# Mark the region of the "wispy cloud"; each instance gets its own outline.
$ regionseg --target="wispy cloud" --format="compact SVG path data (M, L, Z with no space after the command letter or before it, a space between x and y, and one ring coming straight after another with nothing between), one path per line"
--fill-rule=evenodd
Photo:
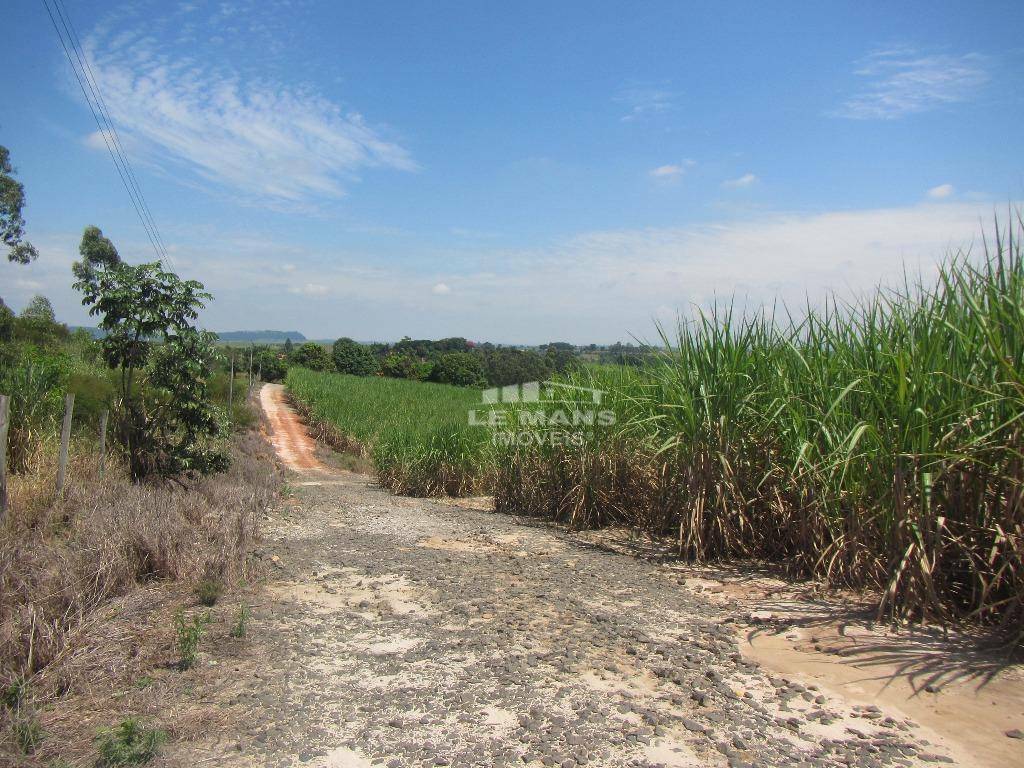
M981 54L971 53L961 55L935 54L926 55L915 49L901 47L874 51L861 61L854 73L866 79L866 87L843 103L835 114L852 119L895 119L968 100L989 81L990 76L986 68L987 58Z
M727 180L722 182L722 186L726 188L738 189L750 187L759 182L759 178L754 173L747 173L735 179Z
M417 168L409 152L354 110L344 108L310 89L272 82L223 67L215 67L194 59L184 58L135 29L110 28L93 34L84 42L93 70L115 122L135 158L179 175L187 183L220 187L247 201L274 206L299 206L342 197L364 169L387 168L409 171ZM90 135L85 141L92 146L103 146L100 136Z
M665 181L672 181L677 180L683 176L689 168L693 167L697 163L689 158L676 164L666 164L653 169L648 173L651 177Z
M675 93L663 87L633 86L620 91L613 100L624 105L628 111L619 118L623 122L631 122L655 115L671 111L675 105Z
M451 293L451 288L447 284L443 283L436 283L430 291L435 295L446 295Z
M314 283L305 283L305 284L294 286L288 288L289 293L306 296L323 296L330 293L330 288L325 285Z
M927 195L929 198L937 200L949 198L954 194L955 190L952 184L947 183L933 187L927 191Z

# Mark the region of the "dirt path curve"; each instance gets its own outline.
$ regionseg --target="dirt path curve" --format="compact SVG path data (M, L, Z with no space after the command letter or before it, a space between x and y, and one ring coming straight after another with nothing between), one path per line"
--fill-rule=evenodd
M282 462L288 469L297 472L326 471L326 467L316 458L315 452L316 444L285 400L285 387L279 384L264 384L260 391L260 404L271 426L270 438L275 451Z
M282 459L296 469L294 499L269 523L264 542L275 573L252 617L245 656L221 664L213 701L222 717L200 741L178 746L169 759L177 765L360 767L443 766L666 766L907 766L952 761L929 733L876 707L853 707L816 689L768 672L740 654L730 612L680 585L678 577L652 563L589 546L546 528L454 503L394 497L374 486L369 477L323 468L277 387L266 386L261 394Z

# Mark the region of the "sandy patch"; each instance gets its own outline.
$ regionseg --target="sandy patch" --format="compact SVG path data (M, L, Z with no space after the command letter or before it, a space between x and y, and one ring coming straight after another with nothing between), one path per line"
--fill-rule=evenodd
M484 718L483 723L496 731L505 732L509 732L515 729L518 725L518 720L515 714L507 710L492 706L488 706L483 709Z
M950 641L929 634L893 633L860 625L829 622L811 628L790 626L777 632L750 630L741 642L741 652L767 668L805 684L815 684L824 692L855 706L878 706L886 716L915 722L925 738L945 748L960 766L995 768L1024 764L1024 741L1007 738L1004 732L1024 726L1024 678L1019 667L1004 666L1000 661L976 652L958 651ZM870 720L858 719L833 725L865 729ZM834 737L836 728L828 728L819 735Z
M416 546L444 551L457 552L483 553L496 552L497 547L481 539L451 539L436 535L417 541Z
M389 575L370 577L351 569L326 574L317 582L292 582L270 586L269 591L278 599L302 602L318 613L334 613L346 609L355 609L367 618L373 618L376 611L383 609L387 612L401 616L425 617L430 613L402 575Z
M318 764L319 768L373 768L373 764L354 751L344 747L339 747L328 754Z
M645 746L643 750L643 757L648 763L666 768L699 768L703 764L685 743L670 738L660 740L650 745Z

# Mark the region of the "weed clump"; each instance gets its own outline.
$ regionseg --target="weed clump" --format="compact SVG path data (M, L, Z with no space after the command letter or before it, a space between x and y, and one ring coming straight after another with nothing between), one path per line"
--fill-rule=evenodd
M196 588L196 592L197 598L200 604L206 607L210 607L214 606L221 595L224 587L223 583L220 579L212 577L206 577L201 580Z
M209 612L194 616L190 619L186 618L183 610L179 610L175 616L174 620L176 635L176 644L180 660L179 665L182 670L187 670L194 666L197 657L199 644L202 638L206 625L210 623L211 617Z
M244 638L247 633L247 627L248 621L251 615L251 609L244 603L240 605L236 620L230 631L231 636L237 638Z
M95 764L96 768L115 768L119 766L130 766L147 764L157 755L160 745L166 741L166 734L159 730L145 728L136 718L127 718L115 727L101 730L96 738L99 756Z

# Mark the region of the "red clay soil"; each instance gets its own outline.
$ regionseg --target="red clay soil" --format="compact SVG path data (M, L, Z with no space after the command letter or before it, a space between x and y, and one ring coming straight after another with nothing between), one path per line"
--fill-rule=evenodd
M278 384L264 384L260 392L260 401L271 427L270 439L277 454L287 468L299 472L328 471L327 467L318 460L315 454L316 442L310 437L295 411L285 400L284 387Z

